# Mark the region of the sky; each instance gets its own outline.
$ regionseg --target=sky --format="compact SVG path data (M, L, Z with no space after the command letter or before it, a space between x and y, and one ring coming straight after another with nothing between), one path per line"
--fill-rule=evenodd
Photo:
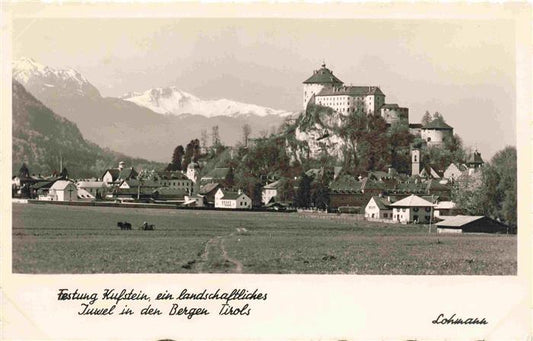
M456 20L284 19L224 19L212 18L167 19L157 18L99 19L29 18L15 20L13 28L13 58L30 57L43 64L58 68L72 67L80 72L106 96L116 97L131 91L142 91L156 87L176 86L203 99L224 98L292 111L302 110L302 83L323 62L346 84L380 86L386 97L386 103L395 103L410 109L410 123L418 123L426 110L432 113L438 111L462 138L466 146L478 149L486 160L507 145L516 145L515 93L516 89L515 36L513 22L501 20Z

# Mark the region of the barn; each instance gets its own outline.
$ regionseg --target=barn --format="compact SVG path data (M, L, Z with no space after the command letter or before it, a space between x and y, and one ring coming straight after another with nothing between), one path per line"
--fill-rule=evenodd
M458 216L440 217L446 219L436 224L438 233L508 233L510 227L500 222L485 216L474 216L456 215Z

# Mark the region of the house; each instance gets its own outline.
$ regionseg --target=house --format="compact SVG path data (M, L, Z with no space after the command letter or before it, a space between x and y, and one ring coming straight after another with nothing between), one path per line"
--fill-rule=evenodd
M419 174L420 177L430 179L440 179L442 178L442 174L436 170L435 169L435 168L430 165L425 165L422 169Z
M123 180L136 179L138 175L138 173L133 167L127 168L124 167L125 163L123 160L119 164L118 168L111 168L106 170L102 176L102 181L108 185L112 184L117 183Z
M232 172L231 168L219 168L217 167L207 174L200 179L201 184L216 183L221 183L225 184L232 176Z
M49 200L54 201L78 201L78 190L76 186L73 182L65 180L58 180L51 186L48 192L48 196Z
M484 162L482 158L481 159L481 155L476 149L472 154L471 153L466 161L466 166L470 169L476 169L483 166Z
M340 176L329 185L330 208L335 209L345 206L358 207L363 206L366 202L363 197L361 190L361 182L354 177L346 174Z
M208 206L209 205L213 206L215 202L215 195L220 187L221 187L219 183L209 183L200 187L199 193L197 194L201 195L205 197L205 202Z
M433 208L434 204L418 196L412 194L409 196L394 203L390 205L393 209L393 220L402 223L429 223L432 219Z
M107 186L105 182L101 181L79 181L76 185L78 189L78 190L82 190L86 191L91 194L94 198L104 198L107 192Z
M278 198L281 182L282 181L278 180L264 186L262 190L262 198L261 200L264 205L266 205L272 201L275 202Z
M236 192L224 190L219 188L215 195L215 208L238 209L252 209L252 199L240 190Z
M182 190L188 193L192 192L193 188L193 181L186 176L182 173L178 171L162 171L157 173L153 180L158 183L160 187L168 187L176 189Z
M421 135L422 125L423 124L417 123L409 123L409 130L410 134L417 136L419 136Z
M107 194L106 198L112 198L127 201L132 201L136 200L147 201L151 200L154 189L153 187L147 187L125 188L115 187L112 191Z
M426 185L425 190L425 194L428 195L438 196L441 200L447 200L451 198L451 187L448 183L444 183L441 179L441 181L433 180L435 179L431 179L423 183Z
M438 233L509 233L509 226L485 216L472 216L459 215L447 217L444 221L436 223Z
M408 122L409 114L409 109L407 108L401 107L397 104L383 104L380 109L380 114L383 119L389 124L393 124L393 123L402 121L404 122Z
M184 201L182 205L182 206L193 207L205 207L206 203L205 196L197 194L193 195L187 195L184 197Z
M456 211L458 211L458 209L456 205L453 201L441 201L437 203L437 204L434 208L434 214L435 218L446 219L447 216L451 216L456 214Z
M173 188L167 187L160 187L152 191L152 198L157 201L161 201L181 203L186 202L185 198L189 193L182 189Z
M365 218L369 220L388 219L392 219L393 215L393 211L391 207L391 203L385 198L377 196L373 196L369 201L365 208Z
M48 196L49 191L51 186L53 185L54 181L40 181L30 186L31 193L32 193L31 197L36 198L40 200L50 200Z
M95 196L86 190L82 188L78 188L77 196L79 200L87 201L91 201L95 199Z
M124 180L120 181L118 188L123 189L132 189L143 188L154 189L160 187L162 187L158 181L151 180L147 180L127 179L129 180Z
M443 177L446 179L453 181L461 176L464 172L468 170L468 168L466 165L457 163L451 163L446 169L444 172Z

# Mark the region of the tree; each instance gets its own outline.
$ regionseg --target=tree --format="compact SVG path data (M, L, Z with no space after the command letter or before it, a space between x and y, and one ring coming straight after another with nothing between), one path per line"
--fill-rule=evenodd
M299 180L295 198L294 203L295 207L307 208L310 207L311 199L311 188L312 178L303 172Z
M208 149L207 148L208 138L208 134L206 129L202 129L201 131L201 135L200 139L201 143L201 148L204 150Z
M26 164L27 163L23 163L19 171L19 177L29 177L29 170Z
M63 169L62 169L60 174L60 178L64 179L68 179L69 178L69 174L67 169L65 168L67 167L63 167Z
M433 120L436 120L444 123L445 122L444 118L439 112L435 112L433 116Z
M455 187L452 193L452 198L465 213L472 215L485 215L505 222L511 226L516 228L517 220L517 172L516 147L506 147L492 158L491 162L483 167L481 171L481 182L478 187L464 186L464 184Z
M457 134L452 135L454 136L444 138L444 148L450 151L450 152L452 156L452 162L456 162L460 163L464 162L466 158L466 154L461 137Z
M243 140L243 144L246 148L248 146L248 142L249 138L250 135L252 130L250 125L246 123L242 127Z
M183 157L185 152L183 147L182 145L178 145L173 151L171 163L167 166L167 170L172 171L182 170L182 165Z
M430 111L426 111L421 120L422 127L423 126L424 126L431 122L432 118L430 113L428 112Z
M200 149L199 145L200 143L198 139L192 139L187 145L185 151L185 153L183 158L182 169L187 169L188 165L192 162L197 162L198 159L200 154Z
M387 133L388 137L388 143L391 165L396 170L401 173L408 173L411 167L410 154L410 144L414 141L414 137L409 130L408 124L401 122L394 122L391 126Z
M224 181L223 186L227 188L232 188L235 184L235 180L234 171L232 167L229 167L229 169Z
M216 148L220 143L219 127L220 126L216 125L212 127L212 131L211 135L212 141L212 147L214 147Z
M321 181L314 181L311 186L311 197L313 205L318 208L324 210L328 209L330 201L329 194L329 189L325 181L319 180Z
M515 147L506 147L492 158L488 170L492 169L497 175L498 181L494 192L493 203L493 215L502 220L505 221L512 226L516 226L517 222L517 153ZM486 185L494 187L495 183Z

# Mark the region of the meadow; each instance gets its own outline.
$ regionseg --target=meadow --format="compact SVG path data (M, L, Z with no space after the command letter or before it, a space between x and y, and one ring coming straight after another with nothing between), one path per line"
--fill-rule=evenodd
M435 228L428 234L428 225L400 225L362 221L318 219L293 213L211 211L166 209L93 207L23 204L13 203L12 272L17 273L201 273L347 274L450 275L515 275L517 270L517 235L468 234L460 235L436 235ZM133 226L132 231L117 228L118 221L129 221ZM155 231L144 231L137 229L145 221L156 226Z

